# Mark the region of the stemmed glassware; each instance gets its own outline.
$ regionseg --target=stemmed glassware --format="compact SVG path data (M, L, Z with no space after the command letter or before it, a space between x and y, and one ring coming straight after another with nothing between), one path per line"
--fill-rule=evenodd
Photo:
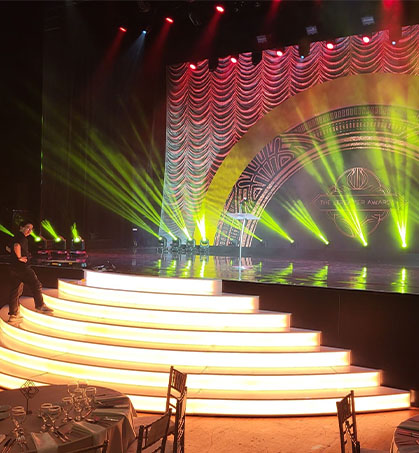
M22 406L14 406L11 410L11 415L13 423L15 427L13 431L20 446L23 450L23 446L26 442L22 425L25 420L26 416L26 409Z
M51 426L50 431L55 432L57 428L56 425L56 421L59 416L60 416L61 412L61 406L59 405L51 405L48 410L50 419L51 419Z
M62 409L64 413L64 416L63 423L67 423L68 421L72 419L69 415L69 413L71 409L73 406L73 398L69 396L65 397L63 397L61 401L62 401Z
M82 388L83 394L88 386L88 381L84 379L80 379L76 382L78 382L78 386L81 390Z
M13 406L11 410L11 414L13 423L15 426L14 432L18 433L22 429L21 425L22 425L26 417L26 411L24 407L22 406Z
M81 421L82 419L81 415L83 410L84 404L84 397L81 395L75 395L73 399L74 410L75 414L75 421Z
M90 411L94 408L96 392L96 387L95 387L90 386L85 389L85 393L88 407L89 411Z
M78 387L78 383L77 381L73 381L67 384L67 390L70 396L73 397L74 397L75 392Z
M43 421L43 423L41 427L41 432L46 432L48 429L48 423L47 423L50 418L49 408L53 406L52 403L46 402L47 403L42 403L40 407L40 415Z

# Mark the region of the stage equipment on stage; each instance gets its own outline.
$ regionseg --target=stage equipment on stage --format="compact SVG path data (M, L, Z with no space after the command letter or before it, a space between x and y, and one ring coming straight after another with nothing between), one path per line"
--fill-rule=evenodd
M67 257L67 241L62 236L58 236L53 240L47 241L48 260L52 260L65 261Z
M170 251L173 253L178 253L180 252L181 244L182 246L181 240L178 236L177 238L173 239L170 247Z
M196 244L195 239L188 239L186 242L185 247L186 245L186 253L189 254L194 253L195 251Z
M243 234L246 222L246 220L257 220L260 218L251 214L243 213L241 211L241 206L244 201L246 201L245 197L240 203L239 213L228 213L229 216L240 221L241 221L242 224L240 232L239 243L239 263L237 267L239 269L244 269L248 268L246 266L242 266L241 261L242 263L242 242Z
M42 236L36 236L36 238L34 240L35 246L37 251L43 250L47 249L47 240Z
M167 238L163 236L160 236L158 240L158 243L157 252L160 253L166 252L168 250L167 243Z
M62 236L58 236L53 240L52 240L49 248L50 248L53 250L65 251L67 247L67 241Z
M80 237L75 237L77 238L73 238L71 242L71 251L85 251L85 241Z
M209 244L209 240L205 239L206 240L201 239L199 246L199 253L202 254L209 254L209 249L210 245Z

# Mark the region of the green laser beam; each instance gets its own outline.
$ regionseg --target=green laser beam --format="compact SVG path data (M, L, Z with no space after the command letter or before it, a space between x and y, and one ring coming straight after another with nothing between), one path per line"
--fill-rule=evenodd
M13 237L14 236L12 232L9 231L6 227L1 224L0 225L0 231L8 235Z

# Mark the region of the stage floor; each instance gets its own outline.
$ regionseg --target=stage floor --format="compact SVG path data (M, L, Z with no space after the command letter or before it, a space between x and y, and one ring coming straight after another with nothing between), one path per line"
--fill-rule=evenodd
M131 250L126 249L89 252L87 267L92 268L103 266L110 268L117 272L169 277L192 278L211 278L272 284L294 285L314 287L324 287L340 289L351 289L411 294L419 294L419 259L415 262L411 261L407 264L357 263L352 262L304 260L298 259L277 259L270 257L250 257L242 258L242 267L238 266L238 257L201 255L185 256L187 255L158 254L155 249Z

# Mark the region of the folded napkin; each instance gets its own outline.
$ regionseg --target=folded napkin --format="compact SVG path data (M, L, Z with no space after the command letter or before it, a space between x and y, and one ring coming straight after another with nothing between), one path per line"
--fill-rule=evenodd
M418 421L408 420L403 422L398 426L398 428L410 430L419 432L419 423Z
M42 453L56 453L58 450L58 445L54 438L47 432L41 433L31 432L32 438L36 447L37 452Z
M95 399L99 400L116 399L127 399L129 398L125 395L121 395L120 393L103 393L95 396Z
M128 408L131 406L127 403L123 404L104 402L96 402L96 407L101 408Z
M114 407L112 408L99 408L95 409L92 413L93 415L101 417L101 416L110 417L123 417L124 419L124 425L126 420L133 431L134 430L134 426L131 414L129 408L120 408Z
M81 421L79 422L74 422L72 429L73 432L77 432L90 435L93 437L95 444L99 444L103 442L106 438L106 428L97 424L90 423L86 421Z
M119 395L108 395L110 396L95 397L95 401L99 403L114 404L123 403L128 404L129 400L128 397L123 396Z
M100 415L110 416L128 417L126 416L130 413L129 412L128 408L119 408L115 407L109 408L99 408L101 407L94 409L92 413L95 415L101 416Z

